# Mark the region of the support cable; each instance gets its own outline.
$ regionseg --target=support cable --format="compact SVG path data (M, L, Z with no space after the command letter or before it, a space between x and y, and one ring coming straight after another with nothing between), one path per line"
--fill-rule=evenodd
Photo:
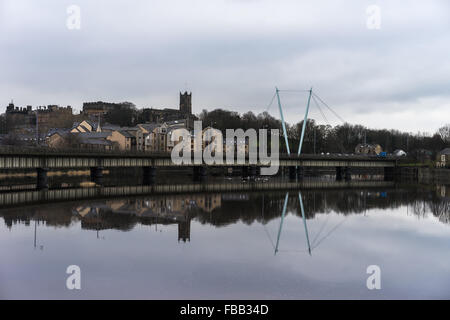
M312 96L312 98L315 104L322 116L325 121L329 126L330 124L322 109L314 96Z
M314 92L313 91L313 95L326 107L341 121L344 123L346 123L346 121L341 117L327 104Z
M287 89L289 90L284 89L286 90L279 90L279 92L293 93L297 93L301 92L303 93L311 91L309 90L299 90L289 89L291 90Z
M272 98L270 102L266 108L264 112L268 112L268 111L272 105L274 101L276 96L276 91L272 97Z

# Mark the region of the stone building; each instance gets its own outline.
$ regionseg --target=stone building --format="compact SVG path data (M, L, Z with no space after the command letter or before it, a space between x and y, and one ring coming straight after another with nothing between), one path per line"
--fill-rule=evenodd
M144 124L138 124L137 127L141 129L143 140L143 145L141 148L145 151L155 151L156 149L155 144L154 146L155 141L160 140L156 137L157 135L157 130L156 130L159 126L158 124L154 123L146 123Z
M69 147L68 144L67 138L69 134L70 133L66 130L60 129L53 129L48 132L48 133L46 137L46 145L51 148L53 148L60 149Z
M192 113L192 93L185 92L183 93L180 92L180 96L179 109L175 109L169 108L160 109L146 108L142 110L142 121L148 123L158 123L169 122L179 120L184 120L188 128L193 128L193 122L196 118Z
M167 141L166 146L166 151L171 153L173 149L176 144L177 144L181 141L181 137L183 132L186 128L186 127L183 122L181 124L169 126L167 129L166 134ZM177 141L173 141L172 136L177 137L179 137Z
M7 106L5 115L6 119L6 125L8 133L17 133L22 134L29 133L31 128L33 132L37 129L39 133L46 132L51 128L61 128L70 127L73 121L73 112L71 106L63 107L55 105L41 106L34 110L32 110L32 106L23 107L21 108L14 106L13 101Z
M134 126L136 127L121 127L119 131L120 132L125 136L128 138L130 138L131 148L130 150L139 151L145 151L144 138L144 131L138 126Z
M161 152L166 152L167 150L167 126L163 125L157 125L147 136L146 134L146 139L145 143L146 147L146 151Z
M79 147L82 149L86 149L100 151L104 151L113 150L117 145L114 141L110 140L110 133L96 132L86 132L82 133L71 134L76 137L79 142Z
M192 114L192 93L187 93L187 91L184 92L186 93L181 93L180 91L180 100L179 111L183 114L188 115Z
M63 107L56 105L48 105L47 107L43 106L38 108L34 111L37 119L37 125L39 132L47 132L51 128L66 128L70 127L73 122L73 111L71 106Z
M133 151L137 150L137 144L135 136L125 130L119 130L100 132L93 131L91 132L71 132L68 130L55 129L48 133L46 140L47 144L50 148L74 148L96 150L107 150Z
M16 107L12 101L6 108L5 117L6 126L7 132L13 132L16 127L28 127L35 126L36 118L31 106L27 106L26 108L20 107Z
M135 151L137 148L136 137L134 136L130 133L124 130L119 130L121 131L114 131L110 132L108 137L106 139L114 143L115 145L114 149L116 149L124 151Z
M105 102L101 101L95 102L87 102L83 103L83 109L82 113L87 116L96 117L96 118L101 117L112 111L126 109L134 109L135 105L130 102L114 103Z

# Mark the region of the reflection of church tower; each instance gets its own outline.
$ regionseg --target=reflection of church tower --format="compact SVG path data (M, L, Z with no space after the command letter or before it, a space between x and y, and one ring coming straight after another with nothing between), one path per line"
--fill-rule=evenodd
M189 216L187 216L186 219L186 221L180 222L178 225L178 241L182 240L184 242L189 241L190 243L190 226L191 220Z
M191 99L192 93L189 93L186 91L183 93L180 92L180 104L179 108L182 113L189 114L189 115L192 114L192 103Z

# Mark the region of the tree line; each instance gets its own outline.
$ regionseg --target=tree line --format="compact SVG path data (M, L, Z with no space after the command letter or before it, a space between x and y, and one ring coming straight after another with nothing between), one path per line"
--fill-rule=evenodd
M334 126L319 124L313 119L308 119L305 134L302 152L307 153L354 153L356 146L361 143L378 144L389 154L398 148L419 159L425 154L432 158L443 149L450 146L450 124L444 125L433 134L423 133L412 133L391 129L371 129L363 126L346 123ZM198 116L204 127L209 126L216 128L225 133L225 129L234 129L241 128L245 130L250 128L259 129L279 129L283 136L281 121L265 112L256 115L251 111L241 114L237 112L220 109L216 109L211 111L203 110ZM105 122L122 126L132 126L138 123L145 122L142 109L121 109L108 113L105 117ZM294 124L286 123L287 134L291 152L297 152L303 121ZM0 115L0 133L7 133L5 115ZM286 150L284 137L280 141L280 148Z
M412 156L420 157L421 154L429 154L432 158L441 150L450 146L450 124L446 124L433 134L421 133L410 133L392 129L371 129L363 126L346 123L334 126L319 124L313 119L308 119L306 127L302 153L354 153L357 145L361 143L380 144L385 152L391 153L397 149L403 150ZM234 129L241 128L245 130L252 128L280 129L280 135L283 135L281 120L277 119L266 112L255 115L252 111L241 114L237 112L220 109L210 111L204 110L198 115L204 126L211 126L225 132L225 129ZM303 120L293 124L286 123L287 134L291 152L297 152L303 124ZM286 150L283 137L280 141L280 146Z

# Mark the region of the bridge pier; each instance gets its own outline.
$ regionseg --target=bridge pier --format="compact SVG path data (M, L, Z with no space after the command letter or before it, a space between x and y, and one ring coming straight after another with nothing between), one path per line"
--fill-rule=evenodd
M242 166L242 177L245 178L253 178L257 176L260 172L260 167L259 169L256 165L253 165L249 166Z
M395 177L395 173L396 169L395 167L384 167L384 181L394 181Z
M289 169L289 178L290 180L294 180L296 179L297 171L296 167L294 166L290 166Z
M255 177L258 173L258 169L257 166L250 166L249 169L249 174L251 177Z
M336 181L340 181L344 178L343 177L344 172L343 167L336 167Z
M193 169L193 177L194 181L204 181L206 178L207 174L207 170L206 166L194 166Z
M47 189L48 189L48 178L47 174L49 170L48 168L37 168L37 181L36 185L38 190Z
M91 167L90 169L90 173L91 181L97 184L101 185L103 182L103 167Z
M143 185L150 185L154 183L155 181L156 172L156 168L154 167L149 166L145 166L141 168L143 169Z
M299 180L303 179L305 174L305 172L303 171L305 171L303 166L298 166L297 169L297 176Z
M225 167L224 170L225 172L223 173L227 176L232 176L234 171L233 168L234 167Z
M249 176L249 167L247 166L242 166L242 177L245 178Z
M344 170L345 181L351 181L351 168L349 167L345 167Z

